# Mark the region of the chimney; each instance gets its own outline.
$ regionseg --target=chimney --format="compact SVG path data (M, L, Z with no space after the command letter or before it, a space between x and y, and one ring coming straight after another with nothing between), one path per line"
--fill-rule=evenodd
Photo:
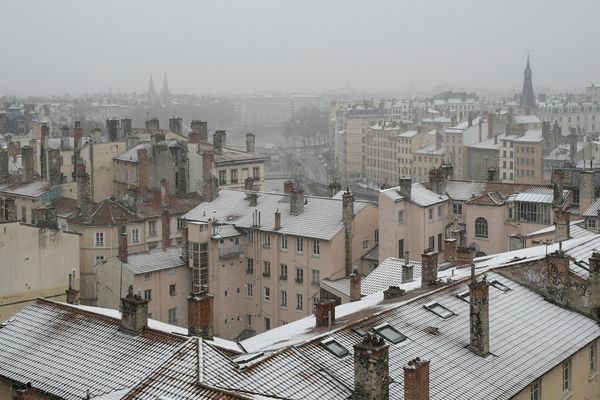
M474 254L472 250L468 247L462 246L457 246L456 251L456 263L455 261L456 266L462 266L469 265L473 263Z
M385 343L384 339L374 335L368 334L363 338L362 342L354 345L354 400L389 400L389 346Z
M478 283L475 277L475 266L471 267L471 281L469 284L470 310L470 340L469 349L477 355L484 357L489 354L489 285L486 280L485 276Z
M91 223L91 212L92 204L91 206L90 183L90 177L88 173L84 172L86 170L82 169L79 174L77 179L78 199L78 206L80 210L82 221L85 225Z
M132 134L132 120L129 118L124 118L122 119L121 120L121 127L123 138L125 139L129 138Z
M559 251L547 255L545 259L547 269L546 276L547 276L545 290L550 301L560 305L566 305L568 300L567 297L570 285L569 272L569 268L570 258Z
M62 174L61 170L62 162L60 152L58 149L50 149L47 151L48 157L48 180L51 185L58 185L62 183Z
M122 263L128 263L128 235L125 231L125 225L124 227L123 225L122 230L119 234L119 243L118 252L119 258Z
M281 228L281 214L278 209L277 209L275 213L275 224L274 229L276 230L280 230Z
M404 400L429 400L429 360L423 360L418 357L408 362L408 366L404 366Z
M495 137L494 132L494 114L490 112L488 114L488 121L487 119L488 125L488 131L487 138L490 139L493 137Z
M553 190L553 198L552 207L560 207L562 204L563 189L564 171L556 168L552 170L551 183Z
M330 327L335 321L335 308L336 304L334 300L330 299L326 300L323 300L315 305L315 311L314 311L316 322L316 327Z
M595 188L594 171L584 171L579 172L579 211L581 215L591 206L594 200Z
M4 179L8 177L10 175L9 170L9 156L8 151L4 150L5 149L0 149L0 179Z
M207 123L199 120L191 120L191 131L188 139L189 143L206 143L208 140L208 136Z
M182 255L181 257L183 261L184 261L186 265L189 263L189 253L188 246L189 248L188 231L188 227L184 225L181 229L182 245Z
M246 152L254 154L256 152L255 149L255 135L252 133L247 133L246 136Z
M119 120L114 118L111 118L106 121L109 140L109 142L114 142L118 140Z
M479 141L480 143L483 139L482 132L482 118L478 118L479 124L478 122L478 127Z
M404 261L401 268L401 283L405 283L413 281L414 277L413 270L413 265L411 265L407 257Z
M182 132L182 118L180 117L174 117L174 116L169 118L169 130L176 133L181 134Z
M81 123L78 121L75 122L75 127L73 132L74 142L73 148L75 153L78 154L78 151L81 149L82 143L81 143L83 135L83 130L81 127Z
M127 296L121 299L121 319L120 330L132 334L139 334L147 327L148 317L148 302L150 301L142 298L139 293L135 294L133 292L133 286L129 285Z
M432 249L428 249L422 254L421 271L421 286L431 285L437 283L438 263L438 253Z
M454 263L456 260L456 256L457 256L456 252L457 246L456 241L458 241L454 238L446 238L448 239L444 239L444 261L451 262L449 263Z
M254 178L250 177L247 177L244 182L244 190L251 191L255 190L254 189Z
M29 381L24 387L16 388L14 390L14 400L35 400L41 398L40 392L32 387Z
M410 177L406 178L407 177L403 177L399 179L399 181L400 195L404 197L407 201L411 199L412 179Z
M350 300L351 302L360 300L361 298L361 276L356 269L355 269L351 275L350 276Z
M66 300L68 304L79 304L79 291L75 289L75 269L73 269L71 274L68 275L68 289L64 292L66 292Z
M441 168L434 168L428 171L429 177L430 189L434 192L441 195L445 194L446 191L447 179L448 178L446 169Z
M41 128L41 137L40 135L41 142L41 146L47 147L48 146L48 142L47 141L50 135L49 134L49 127L47 123L42 123Z
M164 208L161 214L161 224L162 240L162 244L163 250L170 246L171 246L170 229L170 225L171 217L167 208Z
M222 154L223 147L227 146L226 145L226 132L223 130L217 130L213 135L213 147L216 154Z
M600 253L594 251L589 259L589 276L588 280L589 300L591 311L594 318L600 318Z
M554 242L561 242L570 238L570 212L566 211L561 208L554 208L554 215L555 235Z
M202 186L203 196L205 201L211 201L215 198L218 193L213 193L212 171L214 160L214 152L210 150L204 150L202 153Z
M284 181L284 193L287 194L291 194L293 189L293 181L289 180L285 180L287 181Z
M170 203L170 185L168 180L164 179L163 178L160 182L160 189L161 205L164 207L169 207Z
M199 336L205 338L213 338L213 296L204 292L199 292L197 293L191 293L187 300L188 302L188 336Z
M154 117L152 119L145 121L145 125L146 129L151 130L158 130L160 124L159 119Z
M570 153L570 160L572 164L575 164L577 160L577 136L575 132L575 128L571 128L571 133L568 138L569 139Z
M33 181L34 173L33 152L33 148L29 146L23 146L21 149L22 162L22 166L21 183L29 183Z
M139 190L142 194L146 192L148 188L148 157L146 148L141 148L137 150L138 168L138 186Z
M293 189L290 198L290 213L293 215L299 215L303 211L304 207L305 200L304 195L304 191L301 189Z
M345 276L351 276L353 269L353 258L352 260L353 252L352 246L353 236L354 204L354 194L347 189L342 196L342 222L344 226L344 236L345 272Z
M383 291L384 296L384 300L387 300L397 298L402 296L407 292L403 289L402 289L398 286L389 286L388 288Z

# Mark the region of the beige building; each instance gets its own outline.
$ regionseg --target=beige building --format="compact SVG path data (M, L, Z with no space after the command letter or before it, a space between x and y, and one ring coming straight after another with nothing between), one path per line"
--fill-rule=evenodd
M294 189L291 194L280 194L231 190L221 190L218 197L211 202L202 203L183 217L187 222L189 242L189 263L193 270L194 291L207 291L214 296L214 334L227 338L250 336L310 315L319 299L319 283L321 279L349 276L354 268L360 268L360 258L375 246L378 240L377 207L369 203L354 200L351 194L341 199L304 196L303 191Z
M512 141L514 147L515 175L515 182L529 184L544 184L544 178L542 172L542 146L543 138L541 130L527 130L523 135L519 136Z
M373 108L367 108L360 106L356 106L346 111L344 119L343 139L340 142L341 149L339 159L341 168L338 169L343 177L351 180L363 177L365 172L365 163L363 158L365 148L364 143L367 133L368 128L387 119L383 109Z
M429 172L443 164L446 156L446 150L442 147L436 147L435 143L413 151L413 156L412 177L415 182L426 182L429 178Z
M149 300L148 307L148 317L166 323L183 327L187 327L188 322L187 313L187 298L191 291L191 271L181 258L182 250L181 246L172 246L167 248L150 250L124 256L112 257L96 266L97 305L104 308L119 309L121 298L125 296L129 287L132 286L145 300Z
M75 233L59 230L54 227L40 227L23 224L18 221L0 222L0 321L3 321L32 302L38 297L46 297L65 302L66 296L65 290L68 288L69 274L75 271L75 288L79 287L79 236Z
M378 185L394 185L398 180L398 154L397 150L398 136L403 130L398 124L390 122L384 122L369 127L366 133L364 146L365 152L365 178L370 181Z

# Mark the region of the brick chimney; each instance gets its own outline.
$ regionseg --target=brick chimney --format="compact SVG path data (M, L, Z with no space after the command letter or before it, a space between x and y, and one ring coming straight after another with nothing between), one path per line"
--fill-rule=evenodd
M34 153L33 148L29 146L24 146L21 148L22 164L21 183L29 183L33 181L34 175L34 159L33 161Z
M161 226L162 240L162 244L163 250L170 246L171 246L170 229L170 225L171 217L167 208L164 208L161 214Z
M383 291L384 296L384 300L387 300L397 298L402 296L405 295L406 291L398 286L389 286L388 288Z
M441 168L434 168L430 170L428 174L429 176L430 190L436 193L441 195L445 194L446 190L447 182L447 174L446 170Z
M456 260L457 254L456 249L457 251L457 239L453 238L446 238L448 239L444 239L444 261L451 262L449 263L454 263Z
M247 133L246 136L246 152L254 154L256 152L255 145L255 135L252 133Z
M564 170L556 168L552 170L551 180L551 184L553 188L553 199L552 206L557 207L561 206L562 202L564 174Z
M581 216L591 205L594 201L595 188L594 171L581 171L579 174L579 211Z
M350 276L353 271L353 258L352 260L353 252L352 246L353 238L354 203L354 194L347 189L342 196L342 222L344 226L344 244L345 266L345 276Z
M276 230L280 230L281 228L281 214L278 209L277 209L274 216L275 223L274 221L274 229Z
M207 123L199 120L191 120L191 131L188 139L189 143L206 143L208 140L208 136Z
M433 249L429 249L422 253L421 272L421 287L434 284L437 282L438 262L438 253L432 250Z
M146 121L145 122L145 128L151 130L158 130L160 126L160 122L158 118L155 117L151 119Z
M79 291L75 289L75 268L71 271L73 272L68 275L68 289L64 292L66 292L66 300L68 304L79 304Z
M570 239L570 212L566 211L561 208L554 208L553 212L554 212L555 237L554 240L555 242L559 242ZM580 212L583 213L583 212L580 208Z
M293 215L299 215L303 211L305 202L304 192L302 189L298 189L294 188L292 191L290 198L290 213Z
M414 277L414 271L413 264L412 266L408 260L406 258L402 264L401 271L401 283L405 283L413 281Z
M412 183L412 179L410 178L403 177L399 179L399 187L400 195L403 196L406 200L410 200L411 198Z
M429 360L425 360L418 358L409 361L407 365L403 367L404 371L404 400L429 400Z
M129 285L128 292L126 296L121 299L121 319L120 330L132 334L139 334L147 327L148 317L148 302L150 301L142 298L139 293L134 294L132 285Z
M330 300L323 300L315 305L315 309L314 311L316 322L316 327L326 327L332 325L335 321L335 307L336 305L334 300L328 299Z
M284 193L287 194L291 194L294 186L293 183L294 182L290 180L286 180L285 182L284 180Z
M91 205L90 182L90 177L88 173L86 173L84 168L81 168L78 177L77 181L78 199L78 205L82 219L82 221L85 225L91 223L91 211L92 205Z
M182 132L182 118L180 117L174 117L174 116L169 118L169 130L176 133L181 134Z
M119 119L111 118L106 121L107 128L109 140L110 142L114 142L118 140Z
M214 152L217 154L222 154L223 147L227 146L226 145L226 132L223 130L217 130L213 135L213 144Z
M137 150L138 167L138 187L141 194L145 193L148 188L148 156L146 148L142 148Z
M456 251L456 260L455 262L456 266L463 266L468 265L473 263L474 254L473 250L468 247L461 246L457 246Z
M188 233L189 235L188 227L184 225L181 229L182 245L182 253L181 257L183 261L184 261L186 265L189 263L189 253L188 249L189 245Z
M350 300L351 302L360 300L361 298L361 276L357 270L355 269L351 275L350 276Z
M588 280L589 298L590 307L593 315L597 318L600 318L600 252L593 252L591 257L589 259L589 276Z
M161 205L164 207L169 207L170 205L170 200L171 196L170 191L170 185L168 180L164 179L163 178L160 182L160 191Z
M83 129L81 128L81 124L80 120L75 122L75 127L73 131L74 143L74 151L76 152L80 150L82 142L81 144L83 133Z
M204 292L200 292L198 293L193 293L187 298L188 304L188 335L193 336L199 336L205 338L213 338L213 296Z
M494 115L491 111L490 113L489 111L487 119L488 125L488 129L487 138L490 139L494 137Z
M475 269L472 265L471 274L471 281L469 284L470 310L470 340L469 349L473 352L483 357L489 355L489 285L486 280L485 275L479 283L475 277Z
M577 159L577 137L575 128L571 128L571 133L568 137L568 140L570 148L570 160L572 164L576 163Z
M389 400L389 347L382 338L375 335L368 334L363 338L362 342L354 345L354 400Z
M42 398L40 392L31 386L30 381L23 387L15 388L14 393L14 400L36 400Z
M62 174L61 170L62 162L60 152L60 150L56 149L49 149L47 153L48 155L48 179L51 185L58 185L62 183Z
M122 119L121 120L121 126L122 134L124 139L128 139L132 134L132 120L129 118L124 118Z
M8 177L10 175L9 168L9 152L3 149L0 149L0 179L4 179Z
M218 194L218 188L217 193L213 193L212 171L214 159L214 152L210 150L206 150L202 152L202 193L205 201L212 201Z
M247 177L244 181L244 190L251 191L255 190L254 189L254 178L250 177Z
M119 258L122 263L127 263L128 261L128 235L125 231L125 226L123 226L122 229L123 231L119 233L119 243L118 252Z
M557 251L557 252L549 254L545 257L546 269L546 282L545 289L547 294L548 300L560 305L567 305L567 295L570 287L569 266L570 261L569 257Z

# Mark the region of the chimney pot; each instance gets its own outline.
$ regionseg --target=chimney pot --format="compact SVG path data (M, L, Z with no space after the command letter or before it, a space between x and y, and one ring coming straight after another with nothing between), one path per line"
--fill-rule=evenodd
M170 239L171 232L170 227L171 217L168 209L164 208L161 214L161 224L162 242L162 246L165 251L167 247L171 246L171 237Z
M297 189L293 188L291 193L290 200L290 213L293 215L299 215L303 211L305 202L304 195L304 191L301 189Z
M429 361L417 357L416 359L409 361L407 366L404 366L404 400L429 400Z
M213 338L213 296L204 292L192 292L188 298L188 335L193 336L199 336L205 338Z
M332 325L335 321L335 308L336 304L334 300L328 299L330 300L324 300L320 302L315 305L315 311L316 327L329 326L330 322Z
M246 151L253 154L256 152L255 145L255 135L252 133L247 133L246 136Z
M475 269L472 265L472 276L469 285L470 311L470 342L469 349L480 356L484 357L489 354L489 285L484 275L482 280L478 282L475 277Z
M126 296L121 299L121 323L120 330L134 334L139 334L147 327L148 317L148 300L143 299L139 294L134 294L132 285L130 285Z
M284 182L284 193L287 194L291 194L293 189L293 181L289 180L288 180Z
M402 290L399 286L389 286L387 290L386 288L383 293L384 293L384 300L386 300L396 298L403 296L406 292L403 288Z
M354 345L354 395L353 399L360 400L389 400L389 346L380 337L373 335L366 335L360 343Z
M342 220L344 227L344 243L345 245L344 249L345 253L345 276L351 276L353 269L353 258L352 260L353 252L352 246L353 238L354 203L354 194L347 189L342 196Z
M421 274L421 286L431 285L437 283L438 257L438 253L432 250L433 249L429 249L422 253Z
M357 301L361 299L361 276L356 269L355 269L351 275L350 276L350 301Z
M281 228L281 214L278 209L277 211L276 209L275 216L275 224L274 229L276 230L280 230Z
M400 195L403 196L408 202L411 198L412 182L412 180L410 177L406 178L407 177L403 177L399 179L399 180Z

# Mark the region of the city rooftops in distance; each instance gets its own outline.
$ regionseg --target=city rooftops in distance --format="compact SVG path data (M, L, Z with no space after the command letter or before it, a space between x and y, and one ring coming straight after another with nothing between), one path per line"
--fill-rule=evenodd
M214 153L214 160L215 166L219 166L242 163L255 162L263 162L269 159L269 156L260 155L241 150L223 146L220 153ZM205 142L200 142L198 145L198 153L214 150L213 144Z

